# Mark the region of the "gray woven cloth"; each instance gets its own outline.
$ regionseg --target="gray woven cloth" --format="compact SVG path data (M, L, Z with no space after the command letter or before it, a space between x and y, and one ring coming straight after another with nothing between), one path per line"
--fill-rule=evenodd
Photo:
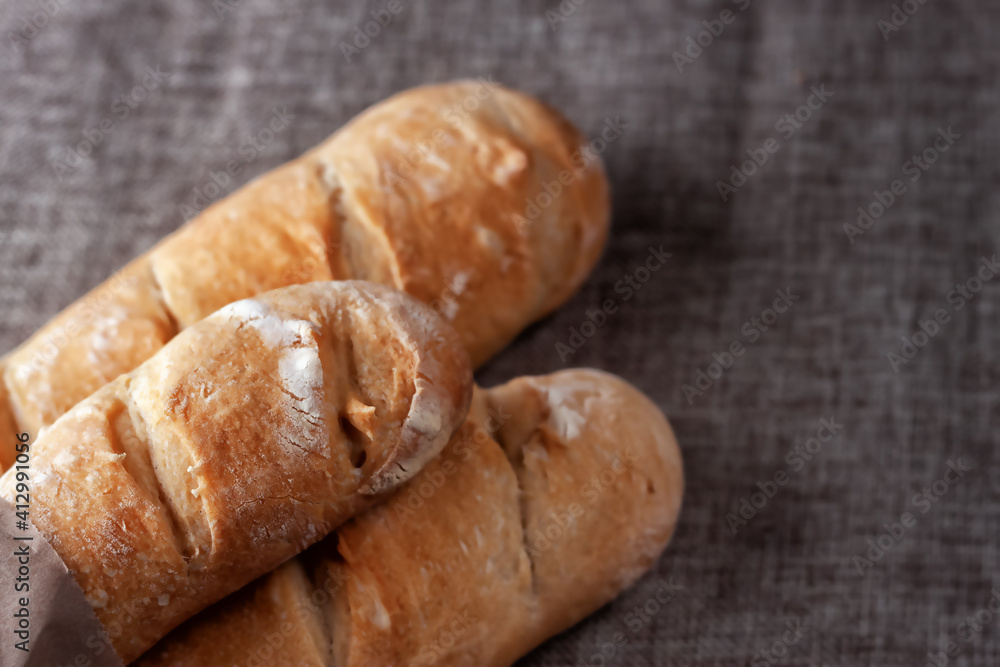
M653 573L593 617L524 658L521 665L923 665L930 652L953 651L936 664L1000 665L1000 621L990 591L1000 590L1000 462L997 458L1000 279L981 279L998 247L1000 159L1000 11L987 3L908 0L904 2L586 2L400 2L400 12L357 53L343 48L387 1L341 3L161 0L15 0L0 7L0 349L10 349L67 304L183 222L183 208L275 113L285 108L295 119L248 163L227 191L303 152L367 106L401 89L427 82L488 75L551 102L592 135L619 116L628 129L603 151L614 192L614 226L608 250L584 289L556 314L532 328L479 374L485 384L577 364L619 373L649 394L672 419L686 460L687 491L678 534ZM565 360L556 350L608 298L619 309ZM653 246L672 257L651 275L640 270ZM88 135L96 145L85 157L67 154Z

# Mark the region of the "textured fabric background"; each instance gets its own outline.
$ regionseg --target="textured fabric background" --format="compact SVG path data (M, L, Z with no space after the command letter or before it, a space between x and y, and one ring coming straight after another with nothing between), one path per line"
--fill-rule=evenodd
M11 0L0 9L0 349L10 349L67 304L183 222L180 207L234 156L243 138L265 126L276 107L287 107L295 121L261 152L229 190L303 152L367 106L399 90L425 82L490 75L556 105L593 136L619 115L629 128L603 153L614 190L614 226L607 253L583 290L558 313L532 328L479 374L484 384L580 364L620 373L652 396L672 419L686 459L688 487L679 532L655 571L592 618L523 659L524 666L613 665L920 665L952 638L962 649L949 665L1000 665L1000 616L985 609L1000 581L1000 411L998 407L1000 278L986 283L960 310L948 291L974 277L983 258L998 252L1000 158L1000 9L988 2L907 1L913 15L886 38L877 23L894 12L891 2L564 1L565 21L549 23L558 0L488 3L403 1L405 9L348 63L339 45L387 2L314 3L231 0L223 12L206 1ZM907 190L852 245L843 227L897 178ZM565 364L556 351L594 308L610 297L620 308ZM897 374L886 357L940 308L951 317ZM716 184L771 137L779 150L724 202ZM689 403L683 390L736 340L745 343L745 353ZM643 264L651 245L673 255L629 300L614 285ZM76 167L58 174L55 164L106 117L115 129ZM752 343L743 325L772 305L780 288L800 298ZM906 511L916 518L861 575L855 562ZM115 101L157 66L166 77L122 120ZM834 93L801 127L775 123L808 101L813 85ZM960 137L924 171L907 163L950 127ZM704 20L723 32L680 70L672 56L705 29ZM793 452L816 434L822 417L843 426L808 462ZM629 616L654 595L662 579L684 587L671 602L646 617ZM734 533L726 514L738 512L743 500L768 503ZM959 461L969 468L955 484L930 486ZM770 498L751 496L781 471L789 476ZM792 644L787 623L809 630ZM936 502L913 499L929 486ZM728 8L729 24L711 24Z

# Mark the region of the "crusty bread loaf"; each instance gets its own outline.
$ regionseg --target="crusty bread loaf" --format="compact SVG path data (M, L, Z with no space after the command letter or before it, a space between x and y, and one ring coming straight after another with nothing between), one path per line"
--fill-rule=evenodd
M400 292L369 283L350 281L295 286L232 304L183 332L137 369L112 381L63 415L36 440L31 453L32 498L31 517L76 578L123 660L133 660L178 623L275 567L318 540L366 505L371 495L390 490L417 472L444 447L465 417L472 390L471 365L456 335L431 309ZM13 470L0 479L0 497L14 501Z
M592 370L573 370L535 378L521 378L491 390L477 390L467 421L438 458L387 500L359 515L321 543L239 593L189 620L138 661L141 667L389 667L409 665L503 667L612 599L654 563L674 531L683 492L682 460L671 429L659 410L640 392L615 376Z
M477 366L515 337L526 325L551 311L577 288L596 261L606 236L609 213L607 186L599 158L584 149L583 137L558 113L522 94L485 82L461 82L413 89L372 107L309 153L261 177L211 207L58 316L0 363L0 442L11 443L15 429L35 433L92 392L146 360L179 331L229 303L289 284L345 278L365 279L396 287L435 307L456 329ZM0 468L10 463L12 447L0 447Z

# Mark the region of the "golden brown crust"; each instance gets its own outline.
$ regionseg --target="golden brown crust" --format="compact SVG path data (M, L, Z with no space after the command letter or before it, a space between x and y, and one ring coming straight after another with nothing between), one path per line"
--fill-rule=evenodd
M514 462L523 496L526 540L532 561L538 610L535 623L526 626L522 642L532 646L563 630L610 601L652 566L674 531L683 493L683 466L673 432L660 410L641 392L613 375L593 370L569 370L542 377L518 379L489 392L488 401L495 411L513 415L500 430L498 439Z
M302 159L273 170L211 207L158 245L151 253L153 272L163 292L166 305L181 327L189 326L229 303L293 284L351 278L335 261L331 263L328 251L339 246L338 227L327 193L321 185L317 168Z
M597 259L606 237L609 215L608 188L599 158L580 152L585 139L561 115L529 97L488 82L465 81L413 89L373 106L308 154L261 177L211 207L58 316L6 358L2 378L18 428L34 433L104 384L138 366L178 332L226 304L290 284L346 278L364 279L399 288L432 306L455 326L475 365L484 362L532 322L551 311L577 288Z
M195 667L199 665L211 665L215 667L244 667L255 664L261 667L327 667L329 646L319 607L308 602L315 591L308 581L299 559L293 559L262 579L249 585L215 605L212 613L198 616L202 620L198 625L184 624L170 634L178 640L161 644L138 661L145 667ZM187 643L201 636L212 638L201 643L197 652L190 651Z
M158 351L178 330L164 307L147 258L140 258L66 309L5 358L3 380L9 394L11 408L21 430L30 432L33 437L81 400L120 375L135 368Z
M526 324L550 312L579 286L597 259L607 234L608 192L601 162L582 157L583 136L555 111L522 94L484 83L461 82L406 90L366 111L305 158L321 164L327 179L335 181L344 212L346 262L355 273L377 264L376 280L391 279L397 287L438 308L458 330L477 365L506 345ZM359 238L366 253L359 260L349 238ZM378 249L383 261L371 261L372 249Z
M470 419L441 458L417 479L422 483L367 513L362 520L345 526L339 533L339 553L346 562L347 578L342 593L350 610L350 633L345 666L366 665L450 664L463 665L484 664L491 652L482 648L511 644L523 630L523 615L533 606L531 562L523 547L517 476L502 450L484 432L476 442L476 432L483 426ZM434 654L441 633L457 620L465 627L459 642L450 648L451 661L426 663L424 656Z
M364 512L297 560L314 569L317 588L290 604L326 613L330 644L329 667L388 667L410 665L506 667L547 638L571 626L616 596L651 566L673 534L684 488L680 453L667 420L643 394L620 379L598 371L574 370L536 378L522 378L491 390L477 390L468 419L440 456L385 502ZM210 667L217 636L246 649L262 645L252 629L259 626L252 602L211 608L160 643L137 663L142 667ZM267 592L280 585L280 575L269 575L252 584L252 599L271 598Z
M472 389L471 366L455 334L429 308L396 291L372 284L351 281L303 284L232 304L181 333L142 366L116 379L74 407L40 435L33 447L33 518L81 586L123 659L130 661L183 620L298 553L357 512L373 493L394 488L440 451L463 421ZM13 500L13 476L0 477L0 496Z

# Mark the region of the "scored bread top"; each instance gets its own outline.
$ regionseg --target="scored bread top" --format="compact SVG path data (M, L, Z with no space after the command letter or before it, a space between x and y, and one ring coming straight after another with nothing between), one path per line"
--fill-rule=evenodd
M576 623L617 596L653 565L674 532L683 493L683 472L680 453L671 428L659 409L638 390L615 376L588 369L573 369L546 376L521 378L477 394L465 425L434 464L389 500L371 509L338 530L338 551L344 561L341 613L333 620L348 629L334 636L335 667L363 667L409 665L506 667L546 639ZM447 481L432 493L419 485L426 482L432 489L441 474ZM413 487L424 505L412 510ZM459 469L448 476L443 468L449 460Z
M181 333L138 369L113 381L73 408L42 434L32 447L33 520L72 572L127 663L181 621L298 553L357 512L371 495L391 489L413 475L441 450L464 419L471 394L471 366L454 332L427 307L400 292L368 283L352 281L295 286L234 303ZM0 479L0 496L13 500L14 477L9 473Z
M207 209L85 297L75 302L0 362L0 439L9 443L15 428L35 434L85 397L150 357L178 332L231 302L291 284L351 278L367 280L398 288L429 304L455 327L474 364L478 366L512 340L528 324L552 311L581 284L601 253L609 223L609 190L599 156L586 148L586 139L559 113L532 98L490 82L462 81L410 89L372 107L307 154L262 176ZM9 465L9 448L0 448L0 468Z
M623 380L603 372L584 369L518 379L496 388L476 391L467 421L437 458L382 503L363 512L318 545L247 588L188 621L141 658L136 667L209 667L252 664L254 657L273 667L467 667L506 667L547 638L573 625L615 597L651 567L672 536L680 509L684 480L680 451L667 420L650 400Z
M464 81L450 84L426 86L402 92L367 110L302 159L317 165L338 206L342 260L351 276L393 285L432 305L457 328L476 366L497 352L528 324L553 310L578 288L598 258L606 239L609 216L608 187L600 157L585 149L586 139L559 113L529 96L486 82Z

